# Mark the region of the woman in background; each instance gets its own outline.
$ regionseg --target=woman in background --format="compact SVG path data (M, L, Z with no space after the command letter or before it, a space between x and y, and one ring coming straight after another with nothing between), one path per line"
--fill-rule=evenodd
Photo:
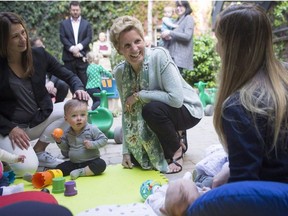
M178 17L175 23L178 27L173 30L166 30L161 33L161 37L164 41L169 38L169 42L167 47L166 47L169 51L171 56L178 68L183 77L183 70L185 69L189 70L193 70L193 44L194 24L194 20L192 16L191 17L192 9L188 1L176 1L176 12Z

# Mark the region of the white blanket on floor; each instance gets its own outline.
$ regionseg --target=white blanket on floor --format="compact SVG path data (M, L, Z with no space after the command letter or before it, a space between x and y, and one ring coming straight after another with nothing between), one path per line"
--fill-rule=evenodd
M124 215L131 216L157 216L154 212L150 206L144 203L130 203L132 204L112 205L106 205L98 206L94 208L83 211L76 215L77 216L126 216Z

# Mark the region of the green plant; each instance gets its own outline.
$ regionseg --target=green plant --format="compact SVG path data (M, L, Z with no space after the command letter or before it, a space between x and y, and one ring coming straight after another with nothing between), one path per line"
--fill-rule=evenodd
M210 33L207 33L200 36L194 38L194 52L193 56L194 64L194 70L190 71L191 70L185 70L184 73L184 79L193 87L195 82L196 83L200 81L206 82L207 83L207 87L211 88L216 86L215 81L216 74L219 70L220 66L220 58L216 52L215 47L215 40L211 35Z
M36 35L42 37L46 48L49 52L59 60L61 60L62 54L62 48L63 46L60 41L59 30L59 26L61 21L69 17L69 5L70 1L0 1L0 11L7 11L14 12L23 17L29 30L29 35L31 38ZM83 18L89 20L92 25L93 31L94 33L92 42L98 39L98 34L102 31L106 32L111 26L114 19L119 16L124 15L134 15L144 23L146 16L145 7L146 9L147 1L139 3L138 1L81 1L81 5Z
M288 10L288 2L286 1L280 1L276 3L275 3L273 7L268 11L268 14L272 23L273 28L274 32L274 47L275 53L277 57L278 58L283 61L288 61L288 51L287 47L288 41L287 39L288 35L288 31L279 31L279 29L287 28Z

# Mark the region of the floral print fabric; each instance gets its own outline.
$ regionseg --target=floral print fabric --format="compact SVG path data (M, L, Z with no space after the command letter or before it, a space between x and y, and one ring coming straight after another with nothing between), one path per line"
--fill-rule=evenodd
M144 169L154 169L158 170L162 172L166 172L168 167L167 161L165 159L163 150L161 145L157 137L151 129L147 125L142 116L142 109L144 104L139 100L133 105L133 108L131 112L125 112L123 118L123 124L124 142L130 152L141 166ZM148 58L146 55L141 72L137 76L130 65L126 62L122 76L122 82L123 84L122 89L123 97L124 101L135 92L137 92L143 89L148 89L149 83Z

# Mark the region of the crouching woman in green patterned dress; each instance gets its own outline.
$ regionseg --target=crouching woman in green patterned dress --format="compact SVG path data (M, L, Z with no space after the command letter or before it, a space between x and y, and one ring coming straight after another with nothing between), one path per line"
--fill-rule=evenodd
M182 171L183 159L183 154L188 146L182 141L181 132L193 127L198 124L203 116L203 108L197 93L194 90L181 76L177 67L171 58L168 51L161 47L149 48L145 48L144 33L142 25L140 21L133 17L127 16L123 16L115 19L110 31L110 39L118 53L126 59L115 67L113 71L120 97L123 109L122 118L123 140L123 158L122 165L127 168L132 168L133 165L139 165L144 169L155 169L165 173L176 173Z

